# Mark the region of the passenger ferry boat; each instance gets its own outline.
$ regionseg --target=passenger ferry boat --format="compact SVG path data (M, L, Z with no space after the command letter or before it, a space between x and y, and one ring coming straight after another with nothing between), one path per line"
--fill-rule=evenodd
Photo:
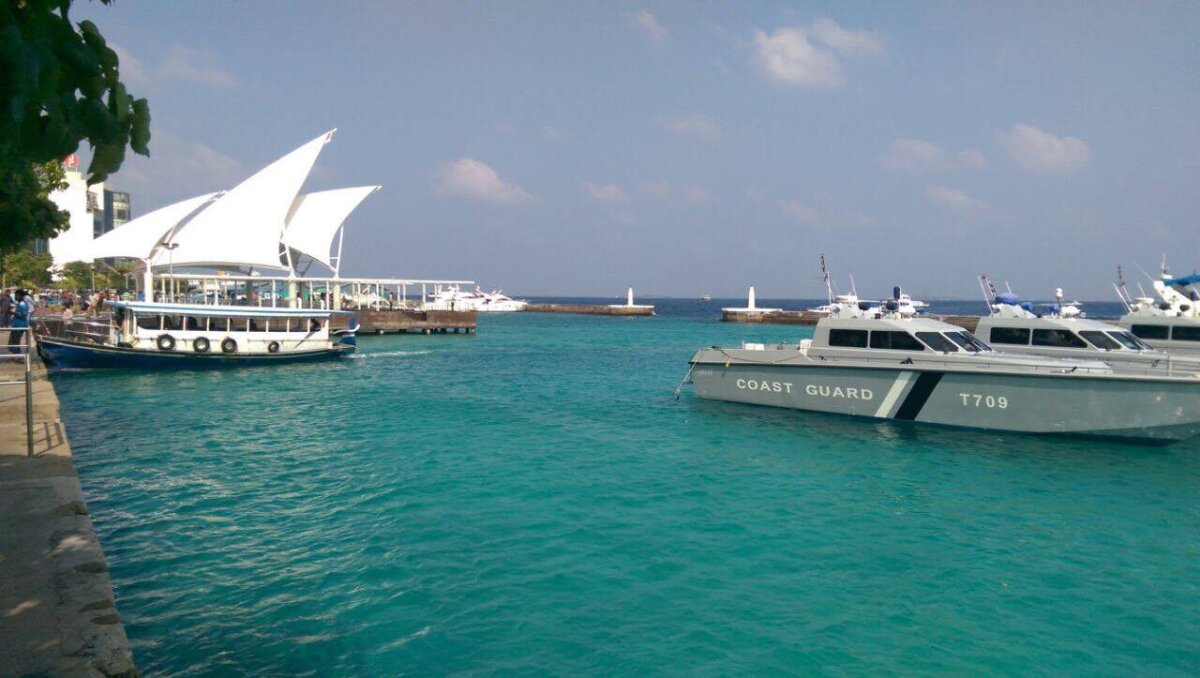
M1002 352L1105 361L1117 370L1156 371L1187 376L1200 374L1200 357L1191 358L1176 356L1154 348L1128 330L1099 320L1088 319L1079 302L1064 302L1062 289L1055 291L1057 303L1045 305L1042 313L1036 312L1033 304L1022 301L1012 292L996 294L989 304L990 314L980 319L975 332L980 338Z
M746 343L736 348L713 347L699 350L692 356L690 377L696 395L701 398L848 415L1009 432L1079 435L1166 444L1200 435L1200 378L1147 373L1117 372L1108 363L1001 353L962 328L929 318L899 315L893 302L884 302L881 313L845 312L819 320L812 339L795 344L770 345Z
M215 367L314 361L349 355L356 348L353 313L333 310L131 302L106 302L105 306L114 310L108 323L72 323L65 326L59 336L40 336L38 345L43 356L51 366L69 368ZM348 329L331 328L331 321L338 315L349 316Z

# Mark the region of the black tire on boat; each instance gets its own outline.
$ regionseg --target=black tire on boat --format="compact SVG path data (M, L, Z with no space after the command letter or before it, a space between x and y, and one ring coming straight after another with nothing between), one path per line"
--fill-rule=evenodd
M204 337L198 337L193 342L193 348L196 353L207 353L210 349L210 343L208 339Z
M238 349L237 341L230 337L226 337L221 344L221 349L223 353L236 353Z
M176 344L176 340L170 334L163 334L157 338L156 343L159 350L164 351L174 351Z
M278 341L272 341L267 344L267 349L269 353L278 353L280 349L280 345Z

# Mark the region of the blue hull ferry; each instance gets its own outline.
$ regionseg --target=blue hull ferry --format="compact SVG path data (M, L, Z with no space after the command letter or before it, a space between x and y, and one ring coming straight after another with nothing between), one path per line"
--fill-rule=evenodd
M334 359L351 353L356 349L352 313L332 310L199 305L139 302L109 302L113 312L108 323L71 323L64 326L60 336L39 336L40 351L48 363L59 368L189 369L284 364ZM330 322L337 315L350 315L349 329L333 329Z

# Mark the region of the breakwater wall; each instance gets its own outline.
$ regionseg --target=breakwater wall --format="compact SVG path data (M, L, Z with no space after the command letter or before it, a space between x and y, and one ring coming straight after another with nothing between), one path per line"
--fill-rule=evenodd
M723 311L722 321L727 322L755 324L769 324L802 325L810 326L815 325L825 315L815 312L803 311L776 310L778 311ZM979 316L926 314L921 316L953 324L973 332L977 328L979 321Z
M60 414L58 397L38 359L33 382L34 456L27 455L24 361L0 362L0 381L21 383L0 384L0 675L138 676L130 648L116 605L106 561L85 502ZM5 343L8 332L0 332Z
M649 316L654 315L654 307L646 305L632 306L610 305L574 304L548 303L529 303L524 312L581 314L620 316Z
M477 330L477 313L473 311L448 311L401 309L358 309L354 311L360 334L415 333L431 334L436 333L471 333Z

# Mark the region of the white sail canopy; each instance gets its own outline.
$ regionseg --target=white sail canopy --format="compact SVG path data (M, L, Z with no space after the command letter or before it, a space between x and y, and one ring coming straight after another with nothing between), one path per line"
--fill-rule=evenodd
M301 194L296 198L282 240L284 245L308 256L330 268L334 268L330 255L335 237L350 213L369 195L381 186L364 186Z
M288 269L280 258L280 244L287 216L295 198L311 170L324 144L332 140L333 129L269 165L244 181L186 224L170 238L171 253L160 252L153 263L157 266L199 266Z
M218 192L192 198L163 207L136 218L104 234L91 242L91 258L96 259L115 257L149 259L154 249L170 230L222 194Z

